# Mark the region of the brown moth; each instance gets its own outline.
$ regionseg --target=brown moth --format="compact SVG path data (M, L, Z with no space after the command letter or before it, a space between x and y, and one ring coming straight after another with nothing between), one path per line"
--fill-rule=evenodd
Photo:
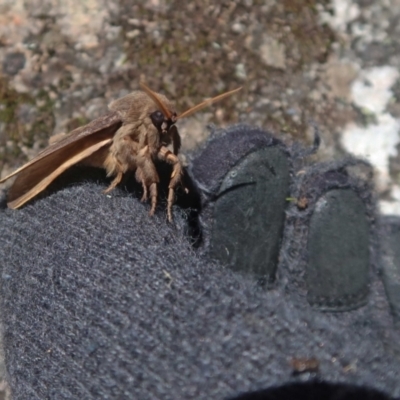
M172 165L172 172L168 188L167 211L168 220L172 222L172 208L176 186L180 183L182 174L182 164L177 156L181 145L181 140L175 124L178 120L188 116L240 90L240 88L227 92L201 103L178 115L173 105L164 95L153 92L145 84L140 83L142 91L135 91L109 104L110 113L94 120L88 124L64 135L57 135L50 138L49 145L33 159L0 181L2 183L17 174L17 176L8 193L7 204L9 208L17 209L41 192L64 171L76 164L105 168L107 176L115 177L104 193L108 193L117 186L128 171L135 171L135 179L142 184L143 190L142 202L150 198L151 206L150 215L154 214L156 207L159 178L153 161L160 160ZM173 152L167 148L172 145Z

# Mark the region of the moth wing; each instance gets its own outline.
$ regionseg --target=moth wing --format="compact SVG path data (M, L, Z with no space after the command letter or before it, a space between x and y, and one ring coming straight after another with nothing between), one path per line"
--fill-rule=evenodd
M47 172L43 178L33 187L31 181L29 181L25 178L31 178L32 173L18 176L16 181L10 190L7 204L9 208L15 209L20 207L42 191L62 173L75 164L89 156L101 148L112 143L112 138L109 139L105 139L69 158L50 173ZM37 163L33 165L36 167L41 163ZM23 195L19 195L22 191ZM40 171L36 169L36 172Z
M0 181L0 184L15 175L18 176L9 191L8 198L8 206L11 208L18 208L43 190L57 177L68 168L91 155L104 146L111 144L114 134L122 124L121 117L116 113L109 113L111 114L99 118L82 127L78 128L45 149L35 158Z
M111 137L121 125L121 117L116 113L111 113L103 117L98 118L85 125L74 130L60 139L52 143L42 151L33 159L16 170L12 173L0 180L1 183L18 174L32 165L53 154L57 153L61 153L71 146L92 135L99 134L105 130L112 130ZM62 154L58 156L62 158Z

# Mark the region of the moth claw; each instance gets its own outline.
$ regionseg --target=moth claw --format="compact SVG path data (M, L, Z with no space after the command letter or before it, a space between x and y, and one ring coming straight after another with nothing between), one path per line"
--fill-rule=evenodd
M147 193L144 193L141 199L141 202L147 202L148 198Z
M115 178L111 183L109 187L102 192L105 194L106 194L113 190L121 181L123 176L123 174L122 172L118 172L117 176Z
M172 224L173 220L172 214L169 210L167 214L167 219L170 224L171 222Z
M144 181L142 181L143 194L141 200L141 202L146 202L148 199L148 190L146 185Z
M154 216L156 207L154 206L152 206L149 212L149 216Z

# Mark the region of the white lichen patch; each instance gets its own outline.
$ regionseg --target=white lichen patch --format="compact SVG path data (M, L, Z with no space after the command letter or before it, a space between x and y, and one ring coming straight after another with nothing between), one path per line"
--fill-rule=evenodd
M381 200L379 203L379 210L382 214L389 215L400 215L400 186L398 185L393 185L393 186L390 192L390 200Z
M323 12L320 13L322 22L328 23L333 29L341 33L346 33L347 25L354 20L360 15L360 9L358 5L351 0L331 0L331 6L333 10L333 13Z
M375 67L361 72L358 78L352 83L351 92L353 103L362 109L375 114L380 114L384 112L388 103L393 96L391 88L398 78L399 74L398 70L390 66L384 66L380 67Z
M376 184L379 191L387 190L390 183L389 166L389 157L393 157L397 155L397 151L396 147L400 142L399 132L400 128L400 122L387 113L378 116L376 124L372 124L366 127L357 126L355 123L348 124L341 138L341 143L348 152L360 157L367 159L375 168L377 176Z
M383 192L392 190L393 183L390 176L389 165L389 158L397 156L397 147L400 142L400 120L395 118L386 112L387 106L393 95L391 89L399 76L398 70L390 66L381 66L362 71L359 76L353 83L351 89L351 100L361 111L375 117L376 122L372 123L367 126L361 126L351 123L346 126L341 137L341 142L346 151L355 155L366 159L374 166L376 173L376 178L375 182L378 192ZM400 202L397 206L395 203L400 201L393 196L394 204L390 208L387 201L381 204L382 212L398 209L400 215Z

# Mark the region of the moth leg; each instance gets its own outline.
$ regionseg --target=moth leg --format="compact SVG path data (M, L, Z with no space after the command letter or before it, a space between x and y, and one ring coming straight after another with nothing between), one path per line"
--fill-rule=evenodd
M142 202L146 202L148 198L148 190L146 185L144 181L142 181L143 193L143 195L141 199Z
M169 130L169 134L171 135L173 143L173 153L177 156L181 147L181 139L177 128L174 124Z
M159 159L165 161L170 164L171 164L173 168L170 179L168 196L167 203L167 215L169 222L172 222L172 206L174 202L175 198L175 188L181 180L182 172L182 166L179 158L164 146L162 146L159 151L158 155Z
M104 160L103 165L107 172L107 176L115 176L109 187L102 193L108 193L116 187L122 180L123 174L130 170L134 170L136 167L135 156L138 149L138 144L131 139L128 135L131 131L131 127L127 126L123 126L118 132L116 138L118 135L118 140L114 138L114 140Z
M143 194L141 200L141 202L146 202L148 199L148 187L146 184L144 177L144 175L140 167L139 166L136 170L135 175L136 180L142 184Z
M105 194L106 194L110 192L112 190L121 182L123 175L123 174L120 170L117 175L111 183L109 187L102 192Z
M142 201L146 201L150 194L151 209L149 214L154 215L157 203L158 190L157 186L159 182L159 177L152 159L150 150L148 145L140 150L137 155L137 164L136 177L137 181L142 183L143 190L143 194Z
M151 208L151 209L149 213L150 217L154 215L157 203L157 198L158 194L157 183L152 183L149 188L150 192Z

